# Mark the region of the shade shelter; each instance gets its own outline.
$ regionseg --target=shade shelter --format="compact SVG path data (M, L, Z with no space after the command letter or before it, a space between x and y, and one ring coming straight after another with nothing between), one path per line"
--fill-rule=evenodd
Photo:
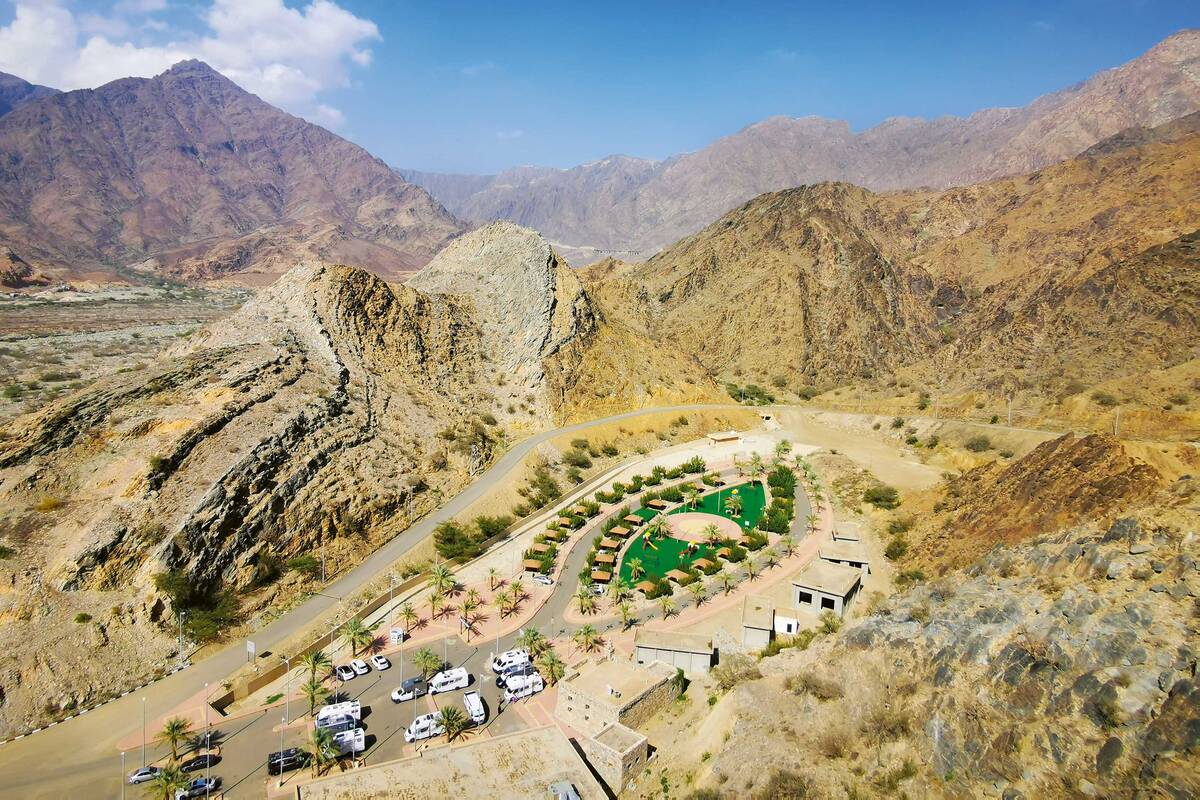
M689 577L688 573L678 569L674 569L667 572L665 576L668 580L680 583Z
M631 531L629 528L621 526L617 526L609 530L608 535L613 537L624 538L630 535Z
M645 521L642 517L632 514L624 516L621 521L634 528L641 526Z
M527 571L540 572L542 565L540 561L533 559L525 559L522 563L522 568Z
M646 593L652 591L655 587L655 583L651 581L645 580L636 584L635 588L639 591Z
M611 572L606 570L596 569L591 571L591 578L594 582L601 583L606 583L610 581L612 576Z
M616 559L615 555L608 553L602 553L597 554L595 558L596 563L603 564L613 564Z
M669 507L669 503L667 501L657 498L647 501L646 506L658 510L663 510Z
M698 569L703 570L711 568L715 563L705 558L700 558L693 561L693 566Z
M603 549L617 549L621 544L619 540L605 537L601 539L599 546Z
M533 552L545 554L551 550L551 545L544 543L533 543L529 549Z

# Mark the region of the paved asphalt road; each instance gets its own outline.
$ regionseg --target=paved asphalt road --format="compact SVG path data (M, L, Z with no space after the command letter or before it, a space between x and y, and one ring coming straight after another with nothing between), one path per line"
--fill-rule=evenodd
M116 743L141 727L143 696L151 720L200 691L206 683L216 684L244 662L244 644L239 641L198 663L136 692L52 728L0 746L0 798L120 797L121 763ZM437 524L454 517L492 489L538 445L558 435L584 430L595 425L651 414L736 407L722 404L698 404L647 408L541 432L517 443L465 490L389 542L312 598L252 635L260 651L270 649L303 628L389 569L398 558L432 533ZM264 734L257 727L267 723L257 720L236 731L225 732L234 741L255 739ZM127 753L127 766L131 768L141 752ZM141 796L135 786L130 797Z

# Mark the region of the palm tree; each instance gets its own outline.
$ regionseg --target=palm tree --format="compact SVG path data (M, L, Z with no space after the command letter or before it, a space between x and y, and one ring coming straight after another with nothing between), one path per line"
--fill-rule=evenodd
M667 535L669 529L664 515L658 513L646 527L644 535L647 540L654 538L662 538Z
M545 636L540 631L532 627L523 629L517 640L517 645L527 651L531 657L535 659L549 648L549 643Z
M588 586L581 584L573 599L577 602L580 613L585 614L595 613L597 604L596 597L593 595Z
M508 588L504 588L497 592L493 599L493 601L500 613L502 618L511 608L513 601L512 594Z
M731 572L723 570L719 575L719 580L725 594L729 593L736 582L736 577Z
M806 522L810 533L814 531L816 527L819 517L814 513L809 513L806 518Z
M469 721L462 709L456 705L447 704L439 712L437 718L439 722L445 730L448 741L452 741L468 727Z
M446 595L456 584L455 577L452 571L445 564L434 564L430 569L430 582L435 591Z
M720 528L714 524L710 523L703 528L701 532L704 536L706 543L711 546L715 546L720 542L722 535Z
M753 558L748 558L746 561L746 566L747 578L752 581L757 577L758 571L758 566Z
M500 576L499 570L495 567L490 567L487 574L489 585L489 590L494 591Z
M792 450L792 443L788 440L785 439L778 442L774 451L776 462L782 461Z
M546 649L536 660L538 669L550 686L552 686L565 675L565 666L556 653L551 649Z
M359 650L365 648L373 642L375 637L373 631L363 623L359 617L353 617L343 626L343 633L352 646L352 655L357 655Z
M572 638L576 645L585 652L589 653L596 649L601 641L601 637L599 631L593 626L588 624L583 626L573 634Z
M617 610L620 617L623 628L627 630L636 620L632 605L627 601L623 601L617 606Z
M429 647L423 647L416 651L412 657L412 661L415 667L420 671L423 678L427 678L442 667L442 661Z
M699 607L706 598L705 593L705 589L702 583L697 580L687 586L688 591L692 594L696 606Z
M432 619L436 619L440 614L442 609L444 609L446 604L446 597L439 591L435 590L429 597L429 603Z
M674 600L671 595L664 595L659 598L659 602L664 618L669 617L674 612L675 608Z
M779 543L785 556L786 557L790 557L795 551L797 544L795 538L790 534L786 534L780 539Z
M694 510L698 503L700 496L700 492L693 486L688 486L682 491L687 505Z
M419 616L411 604L406 602L402 606L399 613L400 617L405 623L406 627L410 630L414 627Z
M323 675L332 667L332 662L328 654L319 649L303 655L298 658L298 662L309 670L309 679L314 681L319 673Z
M740 515L744 504L740 495L732 494L726 498L725 503L726 511L730 513L734 516Z
M187 788L191 781L190 777L179 769L175 764L169 764L154 775L147 785L147 789L151 792L152 796L161 800L175 800L177 792Z
M749 465L749 472L750 476L754 482L758 482L765 471L765 464L763 458L758 452L752 454Z
M328 696L328 691L322 682L314 678L311 678L300 686L301 695L309 702L309 713L310 717L314 713L315 707L318 703L323 703Z
M312 765L314 778L337 759L334 748L334 735L328 728L314 727L309 740L313 753Z
M525 596L523 581L518 578L510 582L509 587L515 602L519 603Z
M632 558L627 561L631 577L635 582L645 571L642 559L638 558Z
M190 736L192 729L192 724L190 720L180 717L172 717L165 722L158 736L158 742L170 744L171 752L171 758L173 762L178 760L178 746L180 742L184 741Z
M628 595L630 591L630 587L628 583L625 579L619 576L611 582L608 587L608 594L611 601L615 604L620 604Z
M462 601L460 608L463 620L465 624L467 636L467 641L469 642L474 623L473 616L480 606L480 601L473 599L469 596Z

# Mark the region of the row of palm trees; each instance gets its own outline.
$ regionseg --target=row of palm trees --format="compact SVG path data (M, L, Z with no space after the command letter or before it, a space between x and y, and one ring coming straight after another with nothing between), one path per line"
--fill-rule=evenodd
M153 797L163 800L174 800L176 794L179 790L187 788L191 782L191 777L179 768L179 755L180 745L191 740L193 750L202 747L203 739L199 737L192 739L193 732L191 721L183 717L172 717L165 721L156 738L157 743L169 745L171 752L170 762L159 770L145 786L145 791Z

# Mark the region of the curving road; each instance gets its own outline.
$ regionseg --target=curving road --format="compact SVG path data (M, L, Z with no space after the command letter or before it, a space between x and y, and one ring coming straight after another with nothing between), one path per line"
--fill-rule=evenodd
M0 796L30 798L95 797L120 797L123 776L116 743L141 726L143 696L151 719L200 692L206 683L216 684L240 666L245 660L244 644L240 640L196 664L145 688L47 730L0 746ZM456 516L492 489L523 461L535 447L555 437L602 424L652 414L697 410L740 408L735 404L694 404L646 408L540 432L517 443L480 476L443 506L430 513L298 607L275 620L252 635L260 651L274 648L366 585L385 573L401 556L430 535L438 524ZM136 787L129 787L128 797L138 797L142 794ZM129 753L129 769L141 754ZM569 579L576 573L564 572Z

